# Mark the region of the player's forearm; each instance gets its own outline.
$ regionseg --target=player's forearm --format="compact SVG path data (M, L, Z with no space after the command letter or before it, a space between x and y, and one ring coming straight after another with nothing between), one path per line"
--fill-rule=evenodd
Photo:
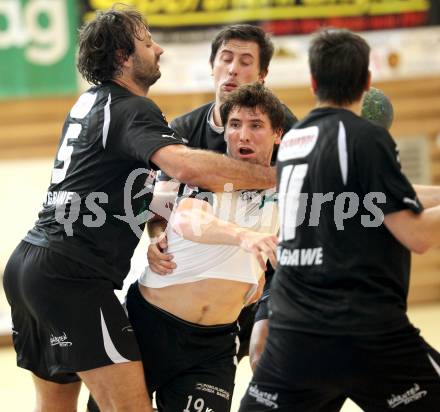
M175 212L171 220L172 228L184 238L195 242L209 244L215 244L232 245L236 246L240 245L242 233L246 230L235 224L225 221L219 219L213 215L204 211L196 209Z
M435 205L435 206L426 208L418 217L421 223L415 229L415 234L419 236L423 241L425 245L425 251L432 247L440 247L440 205Z
M414 189L416 192L418 198L422 204L424 208L429 208L440 205L440 186L417 185L413 185Z
M432 247L440 246L440 206L435 206L430 208L426 208L423 212L417 215L408 210L400 211L385 215L384 223L390 232L406 247L410 250L416 253L424 253Z
M225 156L221 157L217 159L218 156L212 153L206 153L210 156L195 163L196 167L192 172L194 180L198 180L197 186L206 188L213 191L224 191L227 184L231 184L227 190L252 189L266 189L276 186L276 177L275 168L265 167L247 162L235 160ZM216 159L212 158L214 155Z
M180 145L174 145L165 147L159 150L152 159L167 175L174 177L182 182L192 185L205 188L212 191L224 191L226 184L233 184L228 189L234 190L243 189L263 189L275 186L276 182L275 172L274 168L266 167L232 159L226 156L205 150L190 149Z

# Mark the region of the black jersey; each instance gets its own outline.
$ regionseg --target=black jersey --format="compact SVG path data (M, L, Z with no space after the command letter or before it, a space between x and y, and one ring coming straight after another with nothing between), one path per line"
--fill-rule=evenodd
M223 127L214 127L210 124L209 119L214 106L213 101L175 119L171 122L171 126L182 138L187 139L189 147L212 150L221 153L226 153L226 143L224 139L224 131ZM284 129L286 133L297 121L295 115L283 104L285 116ZM275 157L277 146L274 150Z
M385 214L407 209L419 214L422 208L411 185L401 171L395 143L387 131L344 109L320 108L314 110L285 136L280 146L277 165L280 222L280 241L278 253L278 268L272 283L271 326L316 333L335 334L349 333L358 334L380 333L407 325L406 309L410 264L410 253L388 230L382 222Z
M46 199L34 228L28 232L25 241L40 246L46 247L80 262L89 267L90 271L83 275L109 279L119 288L129 270L130 260L143 227L134 220L141 212L147 210L152 196L152 186L154 182L156 166L150 162L150 158L159 148L172 144L183 144L183 141L174 136L159 108L149 99L135 95L114 83L110 82L90 89L81 95L69 113L65 121Z

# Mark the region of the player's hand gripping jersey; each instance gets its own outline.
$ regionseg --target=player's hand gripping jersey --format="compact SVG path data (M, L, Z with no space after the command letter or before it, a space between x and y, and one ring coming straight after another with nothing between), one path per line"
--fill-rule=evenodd
M249 283L256 285L261 274L261 270L255 257L238 246L199 243L194 241L185 239L178 234L168 225L167 233L168 247L167 252L172 254L177 265L172 274L161 276L147 267L139 281L147 287L158 288L178 284L193 282L209 278L226 279ZM278 218L277 197L274 189L255 191L238 191L218 193L186 187L184 191L184 196L194 197L209 202L212 208L212 214L217 218L234 223L242 227L256 231L276 234L278 227Z

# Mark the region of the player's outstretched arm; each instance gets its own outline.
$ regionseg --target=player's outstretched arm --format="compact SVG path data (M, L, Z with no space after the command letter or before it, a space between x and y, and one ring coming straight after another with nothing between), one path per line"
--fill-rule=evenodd
M205 150L192 149L182 145L171 145L158 149L151 158L151 161L169 176L175 178L181 182L192 185L205 188L212 191L223 191L226 184L232 183L234 190L241 189L264 189L274 187L276 183L275 173L275 169L232 159L226 156Z
M403 245L413 252L422 254L432 247L436 246L440 246L440 205L435 207L427 208L420 214L415 214L408 210L399 211L385 215L384 223L388 229Z
M170 222L172 229L184 238L196 242L210 244L218 244L239 246L256 257L262 269L266 271L265 256L267 256L273 265L276 266L276 256L277 236L267 233L259 233L241 227L233 223L219 219L213 214L212 206L207 202L199 199L191 198L182 199L177 208L172 214Z

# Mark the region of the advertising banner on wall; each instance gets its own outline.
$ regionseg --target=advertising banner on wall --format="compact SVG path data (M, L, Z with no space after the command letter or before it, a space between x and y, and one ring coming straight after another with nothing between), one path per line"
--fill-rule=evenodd
M423 0L125 0L124 3L134 6L145 15L153 29L169 36L171 41L177 41L177 32L186 40L202 40L193 33L203 34L203 29L241 22L245 22L262 24L266 30L278 35L299 34L307 34L324 25L341 26L359 31L420 26L428 21L429 0ZM81 0L84 20L88 20L95 10L111 8L115 0Z
M422 27L409 30L384 30L360 32L371 46L370 65L374 82L400 80L428 76L440 76L440 53L432 53L439 48L440 40L440 27ZM163 93L208 92L212 91L212 78L208 60L210 52L210 41L206 40L195 43L178 42L166 44L164 53L161 57L161 79L154 86L154 93ZM267 78L267 86L276 88L308 86L310 81L308 61L308 50L311 35L274 36L275 53L270 65L269 74Z
M220 26L240 22L260 24L268 31L274 34L275 54L272 61L268 83L271 87L302 86L309 84L309 75L307 51L311 33L319 27L326 25L350 28L363 34L372 47L371 66L375 81L410 78L440 73L440 54L431 52L440 43L440 28L424 27L428 22L428 13L433 10L429 0L125 0L125 2L141 11L152 28L154 39L165 46L166 53L161 57L162 81L155 84L154 91L161 93L175 93L212 91L212 82L208 62L211 41ZM82 0L82 16L84 22L93 17L96 10L113 7L113 0ZM412 30L399 30L405 27Z
M77 92L77 76L75 66L76 32L78 21L77 2L73 0L0 0L0 98L9 98L35 96L69 94Z

